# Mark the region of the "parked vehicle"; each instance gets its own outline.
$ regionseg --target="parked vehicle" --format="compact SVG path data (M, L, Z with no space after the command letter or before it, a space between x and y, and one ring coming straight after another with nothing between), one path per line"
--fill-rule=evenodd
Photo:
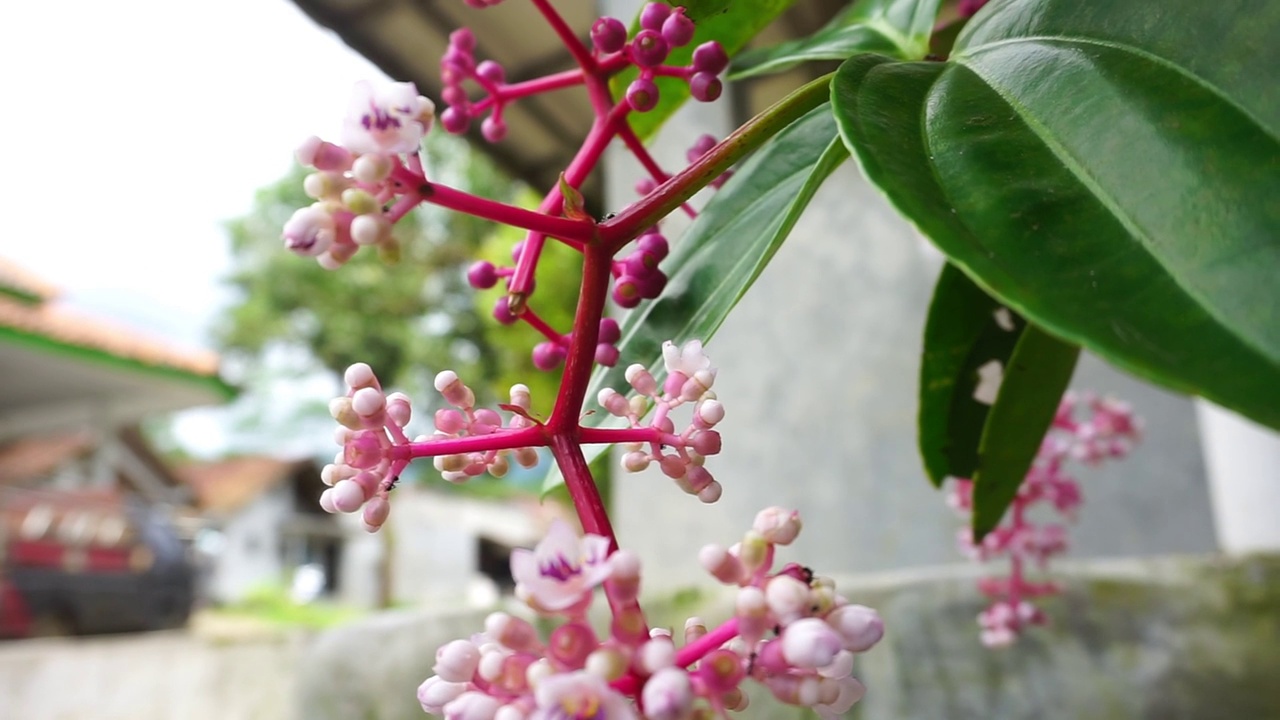
M0 493L0 637L113 633L178 627L186 623L194 601L195 572L186 548L161 512L118 494L84 491L46 491L6 490Z

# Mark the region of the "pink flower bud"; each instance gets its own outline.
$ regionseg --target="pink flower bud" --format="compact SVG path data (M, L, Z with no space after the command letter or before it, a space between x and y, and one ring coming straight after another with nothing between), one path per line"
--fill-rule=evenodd
M438 677L431 677L422 683L417 690L417 697L424 711L430 714L437 715L443 714L445 705L450 703L466 691L466 685L462 683L456 683L448 682Z
M618 361L620 357L620 352L615 346L605 343L598 343L594 358L596 363L606 367L613 367Z
M627 368L624 375L626 380L636 391L645 396L650 396L657 392L657 386L656 381L643 364L633 364Z
M659 465L663 473L669 477L674 479L683 478L687 473L688 469L685 463L679 456L673 455L669 455L661 458Z
M389 515L390 509L390 505L385 498L379 496L371 499L365 506L362 516L362 522L365 530L370 533L375 532L384 524Z
M659 670L645 683L641 697L646 717L650 720L683 720L691 715L694 698L693 689L687 672L682 669L673 667L666 667Z
M646 112L656 106L659 98L657 85L651 80L641 77L633 81L628 87L626 93L626 99L633 109L639 112Z
M334 504L333 493L332 487L323 491L319 500L320 507L326 512L331 514L339 511Z
M706 73L713 75L717 75L728 67L729 61L728 55L720 44L714 40L700 45L694 51L692 58L692 66L695 72Z
M499 277L495 267L492 263L485 261L478 261L470 266L467 275L468 282L473 288L480 289L487 289L493 287L498 281Z
M604 388L597 394L597 402L611 414L618 417L628 417L630 408L627 398L611 388Z
M830 665L842 647L841 638L825 621L817 618L803 618L786 626L782 635L782 650L784 658L792 665L799 668L818 668Z
M591 29L590 34L593 43L597 50L604 54L611 54L621 51L625 45L627 38L627 28L620 20L610 17L602 17L595 21Z
M379 464L384 456L378 433L370 430L361 430L353 433L352 438L344 448L343 459L346 464L359 469L369 469Z
M365 501L365 495L363 489L354 480L342 480L335 485L330 492L331 503L338 512L350 513L359 510Z
M497 143L504 139L507 133L508 128L504 121L495 113L486 118L482 123L481 130L485 139L491 143Z
M805 583L786 575L780 575L769 579L765 587L765 596L770 610L782 624L787 624L798 620L806 615L809 605L809 588Z
M700 72L692 76L689 83L690 93L696 100L703 102L713 102L719 98L723 91L723 85L720 79L708 73Z
M716 545L706 545L699 553L699 563L716 579L725 584L736 585L745 577L745 571L739 559L722 546Z
M761 534L768 542L779 545L788 545L797 537L803 526L798 512L774 506L766 509L757 514L753 524L753 529Z
M723 406L718 400L712 399L705 399L698 403L695 412L695 423L706 428L710 428L722 421L725 415L725 411Z
M336 227L332 215L319 204L298 209L286 223L283 229L283 237L286 248L301 255L317 256L329 249L335 240Z
M444 715L447 720L493 720L501 704L499 700L483 693L474 691L464 693L444 706Z
M452 134L461 134L466 132L470 125L471 119L470 114L458 104L445 109L440 116L441 125L446 131Z
M629 472L640 472L646 469L650 463L650 458L646 453L638 451L633 451L624 454L622 458L622 466Z
M690 437L690 445L699 455L706 456L718 454L722 448L722 440L720 434L713 430L700 430L693 433Z
M549 371L558 367L565 359L567 354L565 349L560 344L548 341L539 343L533 348L532 355L533 364L540 370Z
M682 47L688 44L692 39L696 29L694 23L684 13L682 7L667 17L662 26L662 35L671 47Z
M391 173L392 164L389 158L380 154L364 154L355 159L352 168L352 174L358 181L371 185L381 185Z
M460 639L451 641L438 649L436 655L436 662L433 668L433 672L442 679L448 682L465 683L471 680L477 668L480 658L480 652L476 645L469 641Z
M387 396L386 402L386 411L396 425L403 428L410 422L411 418L412 410L410 402L407 396L402 393L397 392Z
M621 329L616 319L608 317L604 317L599 323L598 342L612 345L617 343L621 337Z
M496 612L489 615L485 621L485 629L487 634L497 642L508 649L518 652L531 652L536 650L539 645L538 635L536 630L531 624L524 620L502 612Z
M380 390L370 387L364 387L352 394L352 408L356 414L364 418L374 417L382 412L385 408L386 399Z
M640 14L640 26L645 29L655 31L661 30L662 26L672 12L671 6L662 2L650 2L645 5Z
M875 610L865 606L852 604L839 607L829 613L824 620L842 637L844 648L856 653L865 652L881 640L884 633L883 621Z

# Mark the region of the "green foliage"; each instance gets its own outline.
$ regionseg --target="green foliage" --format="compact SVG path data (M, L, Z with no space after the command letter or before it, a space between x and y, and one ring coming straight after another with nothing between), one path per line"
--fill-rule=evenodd
M661 347L664 340L710 339L783 242L824 179L849 156L837 138L829 106L823 105L789 126L758 151L718 190L662 264L670 280L662 296L629 312L621 322L620 361L615 368L597 368L586 396L592 400L602 387L625 388L624 368L633 363L645 364L661 379ZM606 426L617 419L598 409L582 419L585 426ZM551 473L545 487L549 488L561 482L558 473ZM587 448L588 460L600 455L604 448Z
M275 585L264 585L252 589L241 602L208 611L214 616L248 620L289 627L299 627L317 629L333 627L350 622L363 614L358 610L321 600L306 604L298 604L293 601L285 588Z
M998 525L1002 516L1015 497L1042 443L1072 376L1080 347L1062 341L1029 324L1022 332L1004 371L998 395L987 416L977 450L977 466L973 475L974 507L972 521L975 540L979 540Z
M983 291L958 269L948 264L943 268L936 285L926 321L919 387L918 439L927 474L934 485L940 487L946 477L971 478L978 467L978 445L991 406L974 397L979 384L979 368L994 360L1006 368L1026 324L1021 318L1006 309Z
M693 50L700 44L714 40L719 41L731 58L773 20L793 4L796 0L704 0L695 5L690 16L696 22L696 32L692 42L682 48L674 48L665 63L669 65L687 65L691 61ZM659 89L659 102L653 109L645 113L632 112L629 117L629 124L641 139L647 139L691 96L685 81L659 76L655 81ZM637 76L635 69L631 68L612 79L611 86L615 97L623 97L627 87ZM668 0L668 4L680 6L686 3L681 0ZM632 24L632 32L638 27L638 20Z
M812 35L781 43L775 46L746 51L734 60L730 79L739 79L783 72L803 63L818 60L845 60L856 53L873 52L909 60L923 59L929 48L929 39L940 0L861 0L851 5Z
M1174 389L1201 394L1272 427L1280 427L1280 326L1275 317L1275 279L1280 273L1280 202L1280 95L1265 69L1280 66L1280 5L1256 0L1146 2L1142 0L998 0L968 23L947 63L902 63L869 54L846 61L833 84L833 100L842 136L871 180L970 277L1023 316L1057 336L1082 345L1126 369Z

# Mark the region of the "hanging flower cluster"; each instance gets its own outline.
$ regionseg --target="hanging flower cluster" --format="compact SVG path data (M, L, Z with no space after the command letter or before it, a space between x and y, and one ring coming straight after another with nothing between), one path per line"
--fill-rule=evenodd
M657 77L682 79L695 99L710 101L720 96L728 55L715 41L694 47L689 65L667 65L671 50L692 44L696 27L684 10L657 1L643 7L634 37L618 19L601 18L584 43L547 0L528 0L559 36L578 68L512 84L501 64L476 58L477 39L465 28L453 32L441 62L445 131L461 133L479 120L481 135L495 143L508 135L503 112L519 98L581 86L590 97L595 119L580 149L535 211L497 202L429 180L418 147L433 124L434 105L405 82L383 89L360 85L339 145L312 137L298 151L299 160L316 171L304 182L314 204L297 212L284 227L285 247L336 269L364 245L395 251L390 227L415 207L428 203L527 231L512 250L512 266L477 261L466 274L471 287L506 289L493 312L499 323L526 322L544 337L531 350L533 365L544 371L563 367L561 386L549 418L534 419L527 386L515 385L501 411L477 406L476 393L451 371L439 372L434 382L446 405L434 413L435 433L409 439L410 402L402 393L385 394L369 365L355 364L345 373L347 392L330 403L341 451L324 470L323 509L360 514L367 530L376 531L389 519L389 494L411 460L429 457L446 481L461 482L483 474L502 477L514 463L533 466L542 447L554 455L585 533L581 538L566 524L555 524L537 548L513 552L511 564L517 595L535 614L558 623L545 641L527 620L497 612L481 633L440 647L434 675L418 688L423 710L455 720L686 720L745 707L744 680L760 682L782 701L835 718L859 699L865 690L852 675L853 658L879 641L884 627L875 612L838 596L831 583L792 563L775 568L775 548L789 544L801 529L797 514L774 507L762 512L738 545L704 548L699 558L715 578L737 588L735 616L713 629L690 617L679 644L670 632L650 628L639 604L640 564L635 554L620 549L582 449L587 444L624 444L623 466L633 472L655 464L687 492L710 504L720 497L723 488L704 467L706 457L720 453L723 407L712 390L716 375L698 340L662 346L666 375L661 383L641 364L625 372L633 397L605 389L596 398L610 414L626 420L627 428L582 426L592 370L620 361L621 326L604 312L610 298L624 310L661 295L669 279L659 266L671 250L658 225L675 206L696 214L683 202L752 148L750 143L701 138L689 152L689 169L670 176L654 160L628 122L628 114L650 110L658 103ZM573 328L557 331L531 305L538 260L547 241L559 242L584 256ZM581 188L615 139L634 155L650 177L642 199L601 221L586 210ZM588 624L586 614L601 589L612 613L606 633ZM613 97L610 80L629 67L638 71L622 97ZM500 0L465 0L472 7L494 7ZM679 433L672 413L692 415Z
M1059 592L1061 586L1050 580L1031 580L1032 568L1044 573L1050 559L1066 552L1069 538L1066 524L1037 521L1030 516L1031 507L1042 505L1051 507L1063 520L1072 521L1083 500L1078 481L1063 467L1069 459L1093 465L1109 458L1124 458L1141 436L1141 423L1128 404L1112 399L1069 393L1063 399L1032 466L1011 505L1008 520L975 544L970 529L961 530L958 540L962 553L978 563L1008 556L1011 565L1008 577L986 577L979 581L979 590L993 601L978 617L982 642L990 648L1011 645L1026 627L1047 624L1048 618L1034 603L1034 599ZM948 496L948 503L963 515L971 514L973 506L973 483L969 480L956 480Z
M876 612L837 595L831 582L793 564L774 569L776 548L793 542L802 527L796 512L771 507L761 512L741 542L731 548L709 546L701 552L702 563L721 582L738 587L735 616L711 631L696 617L685 621L681 646L668 630L647 630L634 605L640 586L640 562L626 550L608 554L608 539L591 534L578 538L566 524L556 523L535 550L513 553L511 564L520 597L539 615L561 621L544 643L531 623L503 612L490 615L481 634L447 643L437 651L434 675L419 686L418 697L426 713L470 720L619 719L679 720L745 708L744 680L762 683L782 702L814 709L824 718L839 717L861 698L865 688L852 674L855 655L873 647L883 635L883 625ZM615 610L615 620L603 637L587 621L586 613L600 585Z

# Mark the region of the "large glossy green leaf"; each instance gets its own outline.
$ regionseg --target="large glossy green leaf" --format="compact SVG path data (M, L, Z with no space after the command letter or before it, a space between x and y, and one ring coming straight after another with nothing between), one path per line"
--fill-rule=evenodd
M832 85L840 131L870 179L968 275L1031 321L1142 376L1183 391L1198 393L1273 427L1280 427L1280 318L1276 317L1280 246L1280 88L1266 68L1280 67L1280 3L1257 0L1164 0L996 0L969 22L948 63L901 63L877 56L858 56L845 63Z
M1048 430L1072 375L1079 353L1079 347L1057 339L1032 325L1024 329L1004 372L998 395L986 419L978 448L978 467L973 476L973 505L972 526L975 539L979 540L998 524L1028 472Z
M670 279L662 295L628 313L623 320L619 363L615 368L597 367L586 397L591 404L601 388L626 389L624 368L633 363L645 364L659 380L665 375L661 361L661 346L666 339L681 343L691 339L709 340L783 242L823 181L850 155L838 135L829 104L824 104L790 125L749 158L718 191L681 238L661 267ZM585 426L606 427L617 420L598 409L581 420ZM543 486L546 490L563 482L554 470ZM585 448L589 460L599 455L605 447Z
M982 369L992 363L1005 369L1026 325L1024 321L986 293L952 264L943 268L936 285L926 321L919 387L918 442L928 477L938 487L948 477L971 478L978 468L979 444L992 402L979 391Z
M847 8L814 34L768 47L744 52L735 59L730 74L731 80L782 72L805 62L820 60L843 60L859 52L874 52L910 60L923 59L929 49L929 38L940 0L860 0Z
M795 2L795 0L734 0L721 7L718 2L708 0L703 7L692 7L690 15L696 22L696 32L693 41L684 47L672 51L665 64L676 66L688 65L697 46L712 40L719 41L731 58L738 53L746 43ZM643 113L633 112L629 115L629 124L641 139L648 139L690 96L687 83L676 78L659 77L654 80L659 88L659 100L655 108ZM638 75L633 68L616 76L610 83L615 97L623 97L627 87ZM668 0L668 4L676 6L685 5L679 0ZM638 24L632 23L633 32Z

